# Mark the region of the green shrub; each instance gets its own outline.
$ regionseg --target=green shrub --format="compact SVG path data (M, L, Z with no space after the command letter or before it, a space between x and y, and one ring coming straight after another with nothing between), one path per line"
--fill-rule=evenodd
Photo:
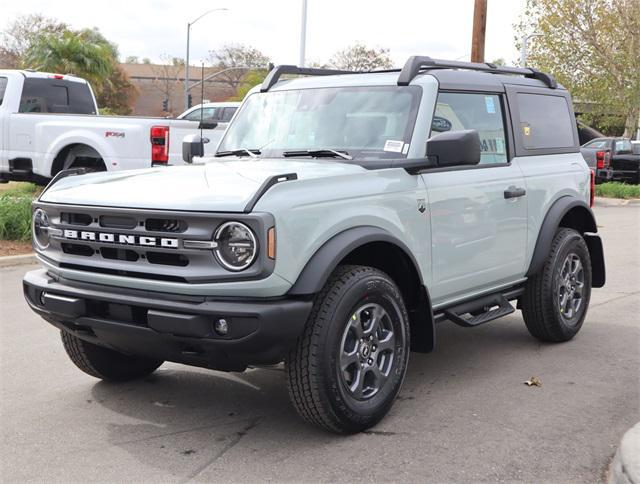
M31 206L33 198L39 193L40 189L35 185L28 183L24 183L8 189L0 193L0 239L5 240L15 240L26 241L31 239Z
M631 185L619 182L608 182L596 186L596 195L602 197L627 199L632 198L640 198L640 185Z

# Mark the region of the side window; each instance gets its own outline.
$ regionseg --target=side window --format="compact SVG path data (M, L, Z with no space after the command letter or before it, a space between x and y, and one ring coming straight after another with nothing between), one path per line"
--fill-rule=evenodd
M226 107L223 112L221 121L224 122L229 122L237 109L236 107Z
M89 85L85 83L73 82L69 82L68 86L70 89L69 112L75 114L96 114L95 105L94 100Z
M202 109L197 109L193 111L186 115L185 115L183 119L194 121L196 121L200 120L201 113Z
M632 146L630 141L625 139L621 139L623 140L616 140L614 144L614 152L617 154L631 154L632 152Z
M46 113L95 114L95 106L88 85L76 82L41 78L27 78L24 83L20 103L19 112L24 113L33 112Z
M5 77L0 77L0 105L2 105L5 92L8 81L9 80Z
M520 131L525 149L542 149L569 148L575 146L574 135L574 122L571 118L571 114L565 97L549 95L524 93L518 93L517 98L520 120Z
M506 144L503 110L500 96L493 94L457 93L440 92L438 98L431 129L431 136L441 132L474 129L478 131L481 143L481 164L508 163Z
M594 140L589 142L584 145L585 148L599 149L606 148L608 143L606 140Z

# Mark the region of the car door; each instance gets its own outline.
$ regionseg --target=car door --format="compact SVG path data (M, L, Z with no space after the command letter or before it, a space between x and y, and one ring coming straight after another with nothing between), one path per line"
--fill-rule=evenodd
M440 92L433 118L431 137L439 132L469 129L478 130L481 143L481 160L478 165L425 171L422 175L428 192L432 238L432 268L433 286L430 290L434 304L446 301L513 281L523 276L526 250L527 222L526 192L522 172L515 162L510 164L504 96L498 93Z

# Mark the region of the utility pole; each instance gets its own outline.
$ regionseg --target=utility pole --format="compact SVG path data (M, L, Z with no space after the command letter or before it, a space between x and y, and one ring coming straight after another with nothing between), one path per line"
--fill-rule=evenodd
M526 67L527 61L527 57L528 43L529 39L535 37L543 35L538 33L537 33L533 33L528 35L524 35L521 40L521 48L520 67Z
M307 0L302 0L302 15L301 19L300 42L299 67L304 67L305 63L306 37L307 13Z
M471 62L477 62L481 63L484 62L485 41L487 9L487 0L475 0L474 10L472 38L471 55Z
M186 59L185 66L184 91L184 100L185 110L189 108L189 81L190 83L189 74L190 52L190 32L192 25L205 16L213 12L218 11L227 11L227 8L215 8L205 12L191 22L187 23Z

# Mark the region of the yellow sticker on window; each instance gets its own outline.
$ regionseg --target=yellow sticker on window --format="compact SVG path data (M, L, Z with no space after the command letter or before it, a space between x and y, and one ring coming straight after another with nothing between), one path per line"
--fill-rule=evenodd
M531 132L530 126L526 125L527 126L523 126L523 132L524 136L530 136Z

